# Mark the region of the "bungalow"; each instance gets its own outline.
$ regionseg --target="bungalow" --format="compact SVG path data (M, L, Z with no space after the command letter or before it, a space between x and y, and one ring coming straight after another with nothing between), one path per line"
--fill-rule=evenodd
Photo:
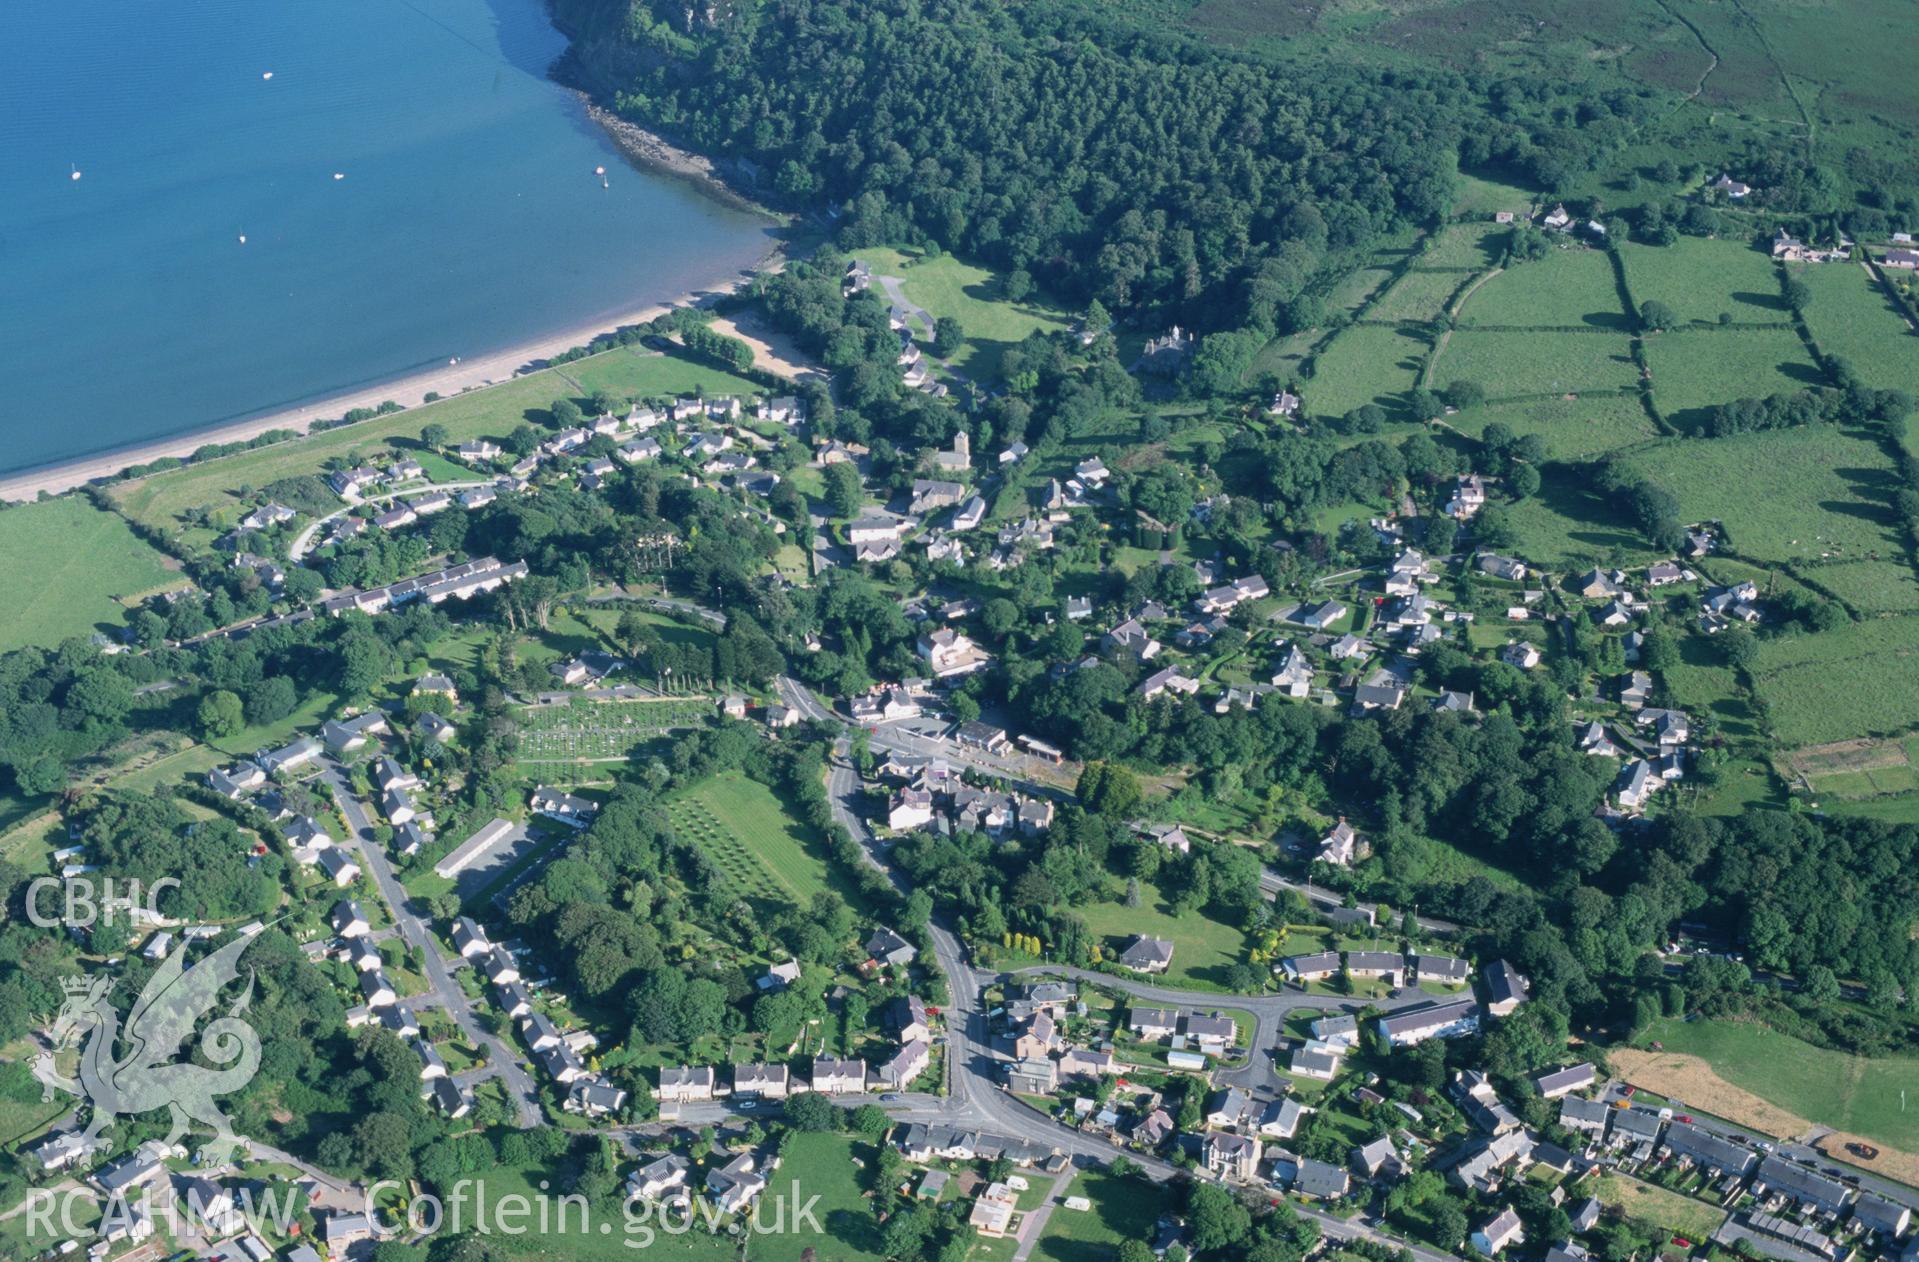
M1261 1111L1254 1128L1263 1138L1290 1139L1296 1134L1299 1125L1306 1115L1317 1110L1303 1105L1295 1098L1289 1096L1268 1102Z
M266 774L273 775L294 771L318 759L324 751L323 743L318 739L310 736L297 739L284 746L259 756L255 761Z
M1186 1034L1202 1051L1215 1056L1223 1055L1237 1040L1238 1034L1237 1025L1231 1018L1216 1012L1210 1015L1198 1014L1189 1014L1186 1021Z
M1175 1008L1153 1008L1134 1006L1129 1010L1128 1027L1134 1035L1144 1040L1154 1041L1172 1036L1177 1032L1180 1016L1179 1010Z
M880 965L895 967L903 967L911 964L916 957L916 948L889 928L879 927L866 941L863 948L869 960Z
M502 448L497 444L489 440L482 439L459 444L455 450L456 457L465 463L476 463L489 462L498 458L502 453Z
M1517 582L1523 581L1529 572L1526 563L1520 560L1489 553L1481 553L1477 558L1475 564L1480 571L1498 579Z
M1118 1067L1114 1054L1109 1051L1090 1050L1076 1047L1068 1049L1057 1062L1061 1078L1083 1078L1096 1080L1117 1073Z
M1136 971L1154 974L1163 973L1170 967L1174 953L1174 944L1168 940L1146 936L1136 936L1120 954L1118 961L1122 966Z
M1413 959L1414 972L1420 982L1436 982L1446 985L1464 985L1470 980L1472 966L1465 960L1453 957L1414 954Z
M533 1052L533 1058L545 1073L561 1086L568 1086L588 1074L585 1065L571 1048L563 1044Z
M992 656L981 649L964 633L952 628L941 628L919 636L916 642L916 651L919 657L927 663L935 677L941 679L970 674L992 663Z
M521 981L521 974L513 955L500 946L494 946L479 958L476 967L491 984L498 986Z
M1366 951L1348 951L1345 956L1346 970L1351 977L1366 979L1384 979L1390 986L1400 986L1405 984L1407 977L1406 957L1396 952Z
M1355 713L1364 713L1376 710L1396 711L1403 702L1407 692L1406 686L1394 676L1383 673L1374 681L1360 684L1355 688L1353 709Z
M1448 1038L1476 1032L1479 1027L1479 1007L1475 1001L1462 999L1422 1004L1377 1018L1376 1025L1380 1033L1393 1048L1411 1046L1435 1037Z
M1337 601L1328 600L1319 604L1303 607L1296 611L1290 620L1318 631L1326 631L1349 612L1347 607Z
M1561 1068L1535 1075L1531 1081L1544 1099L1555 1099L1592 1086L1596 1080L1596 1069L1591 1063L1582 1062L1578 1064Z
M535 1012L526 1016L522 1022L522 1033L530 1049L539 1052L566 1042L556 1024L544 1014Z
M1286 957L1281 962L1281 968L1287 980L1302 983L1329 979L1339 972L1341 964L1338 953L1332 951L1310 955Z
M1142 662L1151 661L1161 650L1162 646L1147 630L1139 619L1130 619L1109 630L1102 639L1102 646L1105 650L1129 654Z
M1316 1200L1336 1200L1347 1196L1351 1189L1350 1176L1348 1170L1315 1159L1302 1157L1296 1163L1292 1190L1303 1196Z
M1288 1071L1297 1076L1329 1081L1338 1074L1342 1058L1333 1050L1308 1044L1293 1051Z
M1315 1039L1330 1046L1348 1048L1358 1045L1359 1033L1357 1017L1349 1013L1341 1013L1319 1017L1312 1022L1310 1027Z

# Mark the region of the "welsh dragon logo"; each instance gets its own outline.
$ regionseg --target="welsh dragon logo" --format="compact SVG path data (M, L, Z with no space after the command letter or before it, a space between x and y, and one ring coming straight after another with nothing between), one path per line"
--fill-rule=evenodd
M172 1116L168 1144L178 1143L195 1120L213 1128L215 1135L206 1148L220 1160L244 1143L214 1099L245 1087L260 1066L258 1033L240 1017L250 1002L254 977L249 970L245 991L224 1014L210 1022L199 1037L200 1052L219 1069L179 1059L199 1020L215 1008L222 990L239 978L239 959L252 940L239 938L186 969L184 949L171 953L143 989L120 1029L118 1014L109 1000L111 978L70 977L63 980L66 998L48 1033L55 1052L69 1050L84 1041L76 1080L58 1073L51 1053L40 1054L33 1069L48 1100L54 1088L85 1099L93 1110L85 1138L94 1141L119 1118L167 1108ZM115 1060L116 1045L123 1043L129 1051Z

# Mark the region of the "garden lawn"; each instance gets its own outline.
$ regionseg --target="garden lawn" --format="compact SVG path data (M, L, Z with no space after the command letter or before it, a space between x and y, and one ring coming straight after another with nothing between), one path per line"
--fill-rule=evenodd
M1314 359L1314 376L1301 387L1306 407L1313 415L1336 417L1369 402L1395 408L1417 383L1419 370L1428 349L1425 340L1390 327L1359 325L1344 330Z
M1104 1262L1117 1254L1120 1245L1128 1240L1151 1241L1153 1224L1172 1206L1172 1195L1165 1185L1136 1178L1121 1178L1103 1170L1082 1172L1070 1185L1066 1195L1084 1197L1093 1204L1089 1211L1073 1211L1056 1204L1030 1256L1045 1262Z
M1460 326L1578 326L1627 331L1630 326L1623 312L1610 258L1604 251L1570 246L1553 250L1542 259L1510 265L1476 289L1460 308Z
M1615 392L1637 386L1639 376L1627 338L1616 334L1557 331L1506 332L1464 329L1455 332L1434 364L1431 381L1441 387L1460 380L1477 381L1492 401L1527 396Z
M65 638L123 627L127 599L179 583L181 577L170 558L137 537L123 519L74 494L0 510L0 591L7 593L4 608L0 608L0 652L31 645L52 648Z
M1919 1150L1919 1110L1900 1107L1901 1092L1913 1093L1919 1085L1919 1057L1867 1058L1817 1047L1755 1023L1712 1020L1685 1022L1664 1019L1646 1037L1660 1041L1666 1053L1700 1057L1724 1080L1800 1117L1819 1124L1864 1135L1910 1152ZM1687 1100L1705 1108L1705 1101Z
M1602 1204L1618 1208L1627 1216L1679 1235L1698 1243L1707 1240L1725 1219L1724 1212L1697 1200L1623 1174L1608 1172L1601 1175L1595 1194Z
M1722 313L1730 314L1735 323L1788 323L1791 315L1783 300L1775 266L1768 256L1742 241L1681 237L1670 246L1654 247L1627 241L1618 246L1633 301L1641 306L1650 301L1661 301L1683 320L1715 324Z
M1032 333L1066 330L1073 323L1067 314L1032 298L1016 303L1005 297L1002 279L988 270L962 262L949 254L927 259L914 251L876 249L860 251L858 256L872 266L875 274L901 277L904 296L936 318L951 317L960 321L966 343L951 360L952 368L986 385L998 382L1002 354Z
M1447 308L1454 293L1470 280L1469 274L1455 271L1410 270L1366 313L1368 320L1425 322L1441 315Z
M816 894L833 887L856 906L862 905L852 885L830 869L825 859L825 841L793 816L772 790L738 772L725 772L703 782L669 802L669 816L680 835L697 843L746 895L805 907Z
M1875 278L1861 266L1835 264L1800 268L1796 273L1813 295L1804 316L1814 342L1827 355L1846 359L1862 381L1876 388L1911 390L1919 376L1919 337L1908 328L1905 319Z
M1919 725L1919 618L1884 618L1857 622L1825 632L1762 641L1755 669L1758 691L1770 703L1777 737L1786 748L1898 732Z
M1644 352L1652 377L1653 398L1660 411L1675 428L1689 434L1702 433L1712 407L1743 398L1762 399L1778 393L1790 393L1823 384L1824 378L1810 359L1803 343L1789 326L1776 329L1724 329L1671 331L1645 337Z
M1225 991L1227 969L1244 960L1246 939L1243 931L1197 911L1175 915L1154 884L1141 880L1141 906L1128 907L1120 900L1090 904L1078 910L1092 935L1101 942L1109 959L1115 958L1136 935L1170 939L1176 946L1170 970L1156 978L1141 974L1142 979L1175 987L1188 986Z
M1552 398L1489 405L1471 409L1447 418L1448 425L1476 439L1493 421L1503 423L1519 436L1537 434L1545 441L1549 460L1582 461L1658 438L1659 434L1637 397L1629 395L1604 395L1571 400Z
M1893 471L1878 444L1830 426L1812 426L1705 440L1667 440L1624 456L1627 465L1675 494L1685 521L1716 520L1725 522L1732 547L1738 555L1755 560L1866 560L1871 552L1896 555L1902 549L1887 502L1892 491Z

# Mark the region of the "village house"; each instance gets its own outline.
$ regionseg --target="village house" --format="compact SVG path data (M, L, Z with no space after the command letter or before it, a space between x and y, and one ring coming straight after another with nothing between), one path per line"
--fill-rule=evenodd
M711 1066L661 1066L655 1096L662 1102L678 1103L707 1101L713 1099L715 1084L715 1072Z
M1137 971L1152 974L1164 973L1170 966L1174 953L1174 944L1170 941L1150 936L1137 936L1121 952L1118 961L1122 966Z

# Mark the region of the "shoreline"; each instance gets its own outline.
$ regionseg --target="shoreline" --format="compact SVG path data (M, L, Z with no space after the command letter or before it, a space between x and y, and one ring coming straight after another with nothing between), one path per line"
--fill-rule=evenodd
M449 398L551 367L551 358L627 326L646 323L680 307L704 305L740 290L756 276L782 268L788 244L782 239L751 265L710 286L635 309L596 317L588 322L447 365L400 375L380 384L354 388L248 419L192 429L164 438L22 470L0 473L0 506L68 493L114 477L128 468L168 457L184 459L206 445L248 441L274 430L289 430L304 438L316 422L338 420L355 409L372 409L390 401L410 410L423 405L429 392ZM597 125L632 166L689 182L714 201L782 223L786 221L732 186L710 159L677 146L600 106L589 92L556 73L552 78L577 98L589 120Z
M184 458L206 445L246 441L271 431L288 430L305 437L317 421L337 420L355 408L375 408L390 400L409 410L423 406L427 392L447 398L550 368L552 358L625 326L647 323L679 307L705 304L737 290L748 278L778 265L783 250L775 248L759 261L713 286L533 338L499 350L402 376L374 386L361 387L255 417L24 470L0 473L0 502L31 502L43 496L64 494L113 477L127 468L167 457Z

